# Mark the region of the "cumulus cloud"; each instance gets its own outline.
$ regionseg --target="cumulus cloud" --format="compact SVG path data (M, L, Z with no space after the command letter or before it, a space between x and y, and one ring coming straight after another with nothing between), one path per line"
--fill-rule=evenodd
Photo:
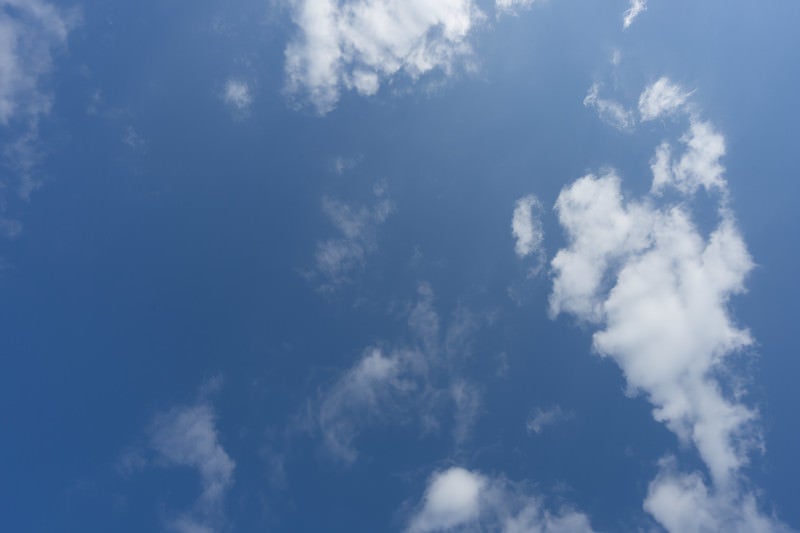
M0 126L7 130L12 140L3 147L6 163L15 173L19 180L17 189L21 197L27 199L38 185L33 172L39 160L38 133L40 120L51 112L52 96L46 85L47 78L53 72L54 54L65 47L69 33L74 26L77 19L74 13L42 0L0 0Z
M436 69L448 75L471 54L468 37L483 15L472 0L444 0L432 3L425 0L410 0L401 2L394 0L293 0L292 16L299 32L285 49L285 67L288 91L304 94L321 114L331 111L335 106L343 90L353 90L362 95L374 95L383 83L402 72L413 80Z
M607 123L620 130L626 131L632 129L636 123L636 119L633 112L632 112L616 101L601 98L599 95L599 84L595 83L590 88L583 102L586 107L594 108L602 120Z
M202 491L192 510L176 517L170 524L171 529L185 533L206 531L211 532L219 530L217 526L222 517L225 497L234 480L235 463L226 452L219 441L213 409L206 402L197 405L176 407L156 416L150 428L150 447L158 456L158 461L166 467L184 467L196 470L200 476Z
M245 82L240 80L230 79L225 84L223 95L223 101L239 113L245 113L249 110L252 103L251 91L249 85Z
M630 6L625 12L623 16L623 27L626 29L631 26L635 19L643 12L647 10L646 0L630 0Z
M592 343L596 353L614 360L622 369L630 392L642 394L653 404L653 417L667 426L682 442L694 445L707 468L711 483L708 487L700 473L680 474L665 470L651 485L645 508L669 531L747 531L752 524L770 524L764 531L778 530L780 523L758 513L755 500L741 482L741 470L753 450L761 446L756 411L743 403L741 394L730 394L724 377L735 373L731 358L752 344L750 333L736 324L728 307L732 297L743 292L745 278L754 265L727 202L726 185L720 160L724 152L724 138L708 123L691 114L688 132L680 139L686 147L682 155L672 158L667 144L660 145L653 163L653 191L640 200L628 200L622 195L620 178L611 172L601 176L587 175L562 190L555 205L569 244L552 260L554 277L549 309L554 316L565 311L597 327ZM697 228L687 202L659 203L656 193L669 184L689 198L700 186L718 194L718 225L707 236ZM702 522L707 514L712 522Z
M669 458L662 461L659 473L655 480L650 483L644 509L654 517L668 532L693 533L710 533L723 531L735 533L788 533L792 530L780 522L776 517L763 514L759 511L756 499L752 493L709 488L701 475L697 473L686 474L678 472L673 460Z
M456 312L444 328L434 306L434 294L429 285L422 283L418 288L418 296L408 315L408 326L412 337L404 344L396 346L372 346L321 395L315 415L326 450L335 458L347 464L359 458L355 441L364 428L389 424L400 425L416 424L425 431L438 429L443 421L450 421L454 441L458 444L468 438L482 405L481 390L474 384L458 375L458 358L468 350L468 338L474 326L468 313Z
M425 533L447 531L497 531L505 533L580 533L593 531L588 519L584 514L566 507L553 511L545 507L543 498L526 493L523 489L501 478L492 478L477 472L458 467L452 467L446 470L434 473L429 480L424 496L406 529L406 533Z
M572 413L564 411L560 406L557 405L548 409L537 408L532 412L526 424L528 431L540 434L546 427L570 420L573 416Z
M679 158L672 158L670 144L665 142L658 147L650 165L653 175L652 190L657 193L670 186L686 194L691 194L701 187L709 191L718 191L724 194L727 189L727 184L724 178L724 168L720 162L726 151L725 139L710 123L693 117L690 121L690 129L681 138L681 142L687 148Z
M662 77L645 89L640 96L638 106L642 121L647 121L655 119L661 116L673 113L683 108L691 95L691 92L685 90L680 86L674 83L666 77Z
M387 198L383 187L374 188L375 202L373 206L359 206L351 205L329 197L322 198L322 210L341 236L319 242L316 247L315 258L315 275L321 283L320 290L331 291L351 281L352 274L364 266L367 256L377 250L377 228L384 223L394 210L392 202Z
M517 200L513 214L511 227L513 235L515 239L515 251L518 257L523 258L535 254L541 254L541 249L544 236L544 233L541 221L541 204L535 195L528 195Z

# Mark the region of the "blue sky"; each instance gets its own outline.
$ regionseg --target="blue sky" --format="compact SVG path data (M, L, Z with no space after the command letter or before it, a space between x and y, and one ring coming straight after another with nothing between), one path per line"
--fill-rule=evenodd
M797 2L518 0L201 0L196 2L0 0L0 323L3 327L0 382L0 518L3 531L169 531L187 533L247 531L549 532L628 531L793 531L800 528L797 406L799 266L795 149L800 75Z

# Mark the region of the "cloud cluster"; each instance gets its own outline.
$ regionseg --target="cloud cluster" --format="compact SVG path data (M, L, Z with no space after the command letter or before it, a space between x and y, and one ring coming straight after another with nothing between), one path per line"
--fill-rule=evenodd
M288 90L292 93L303 93L322 115L334 108L343 90L353 90L363 95L373 95L380 89L381 84L401 72L414 79L434 70L449 73L472 52L467 38L475 26L484 16L472 0L441 0L433 3L423 0L293 0L292 17L300 32L285 49L285 67Z
M191 511L181 514L171 521L170 527L181 533L213 532L217 530L223 514L224 500L227 492L232 485L235 464L220 444L213 410L207 403L202 403L195 405L177 407L156 416L150 428L150 448L157 453L159 462L170 467L185 467L194 469L199 473L203 490Z
M504 533L588 533L593 531L588 518L582 513L566 507L553 511L546 508L542 497L529 494L521 488L501 478L492 478L477 472L458 467L452 467L446 470L434 473L430 478L424 495L406 529L406 533L427 533L447 531L496 531Z
M37 143L40 120L51 112L52 97L45 84L47 77L53 71L54 53L65 46L69 33L77 20L75 14L43 0L0 0L0 125L9 131L14 140L3 147L6 162L18 176L18 192L22 198L28 198L37 185L33 172L39 158Z
M331 291L351 281L352 274L364 266L367 256L377 250L377 228L387 220L394 210L392 202L386 197L384 187L374 187L375 203L371 206L358 206L347 204L329 197L322 198L322 209L329 220L339 232L340 236L322 241L317 244L315 254L315 275L321 281L320 290Z
M632 131L640 121L645 122L661 117L672 115L680 111L686 111L689 98L693 91L687 91L667 78L663 77L650 84L641 94L638 103L638 117L636 112L613 100L602 98L599 93L600 86L597 82L591 86L583 102L586 107L594 108L601 120L622 131ZM617 51L611 61L617 64L619 60Z
M723 376L734 372L732 357L753 343L748 331L737 326L729 313L730 298L744 291L744 279L754 266L727 202L726 187L720 159L725 152L723 137L709 124L691 114L689 130L682 138L684 153L672 159L667 143L660 146L653 161L653 192L640 200L625 200L620 179L612 171L602 176L586 175L562 191L555 206L569 243L552 260L554 278L549 307L553 316L566 312L598 327L593 336L594 351L615 361L623 370L630 392L644 394L654 407L653 415L687 444L693 444L707 467L712 485L708 486L700 474L682 475L665 471L651 484L646 507L669 531L688 531L680 524L689 524L695 513L740 509L737 503L755 501L740 483L741 468L748 462L748 453L760 445L756 411L742 403L739 395L727 392ZM707 237L695 226L687 202L659 205L657 192L670 185L688 198L702 187L718 196L718 225ZM746 530L745 515L714 515L717 524L732 524L733 530ZM779 529L779 524L757 514L758 519Z
M446 329L440 326L441 321L434 307L434 295L430 287L424 283L419 286L417 301L409 313L408 324L413 337L407 346L368 348L354 365L346 371L321 396L316 417L326 449L336 458L350 464L358 458L358 452L354 443L363 428L390 423L399 424L416 423L425 431L439 428L442 410L449 412L454 440L458 443L467 438L481 407L481 393L474 384L458 376L454 361L468 350L469 336L476 324L469 313L455 313Z

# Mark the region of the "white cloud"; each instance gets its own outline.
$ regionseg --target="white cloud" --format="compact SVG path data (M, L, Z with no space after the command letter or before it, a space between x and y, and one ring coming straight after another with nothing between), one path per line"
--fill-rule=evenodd
M193 468L200 474L202 492L192 511L180 515L171 522L170 527L181 532L210 532L218 530L215 526L221 519L226 494L233 483L235 464L220 444L213 409L208 404L202 403L197 405L177 407L156 416L150 428L150 446L158 455L159 459L165 466Z
M533 432L539 434L548 426L564 422L571 419L573 415L569 412L565 412L559 405L548 409L536 408L527 421L526 426L529 432Z
M320 290L331 291L342 285L350 282L353 273L364 266L367 256L377 249L377 228L390 216L394 209L392 202L387 198L382 187L376 187L374 191L376 196L374 205L370 207L349 205L337 200L327 197L322 200L322 209L341 236L322 241L317 244L315 254L315 274L321 280Z
M248 84L242 80L228 79L225 84L223 95L223 101L239 113L246 113L250 109L252 102L251 90Z
M655 119L666 114L670 114L684 107L692 93L684 90L682 87L672 82L667 77L662 77L645 89L640 96L638 106L642 121L647 121Z
M700 474L678 474L662 465L662 473L651 485L645 507L668 531L774 531L782 527L778 522L759 513L754 497L742 482L741 468L748 463L749 453L761 446L756 411L743 403L741 390L726 394L726 378L736 373L730 357L753 344L749 331L737 326L730 314L730 298L744 291L744 279L754 266L727 202L727 188L720 159L725 152L724 138L710 124L690 115L689 130L681 139L687 150L674 159L666 142L657 149L653 164L653 191L638 202L624 199L619 178L614 174L584 176L562 191L555 206L569 245L558 252L552 262L554 277L550 303L552 315L567 312L598 327L593 336L593 348L599 355L613 359L622 369L630 392L643 394L653 404L653 417L674 432L683 443L694 445L707 468L711 483L708 487ZM677 199L673 204L659 205L656 193L669 183L687 198L703 187L718 194L717 227L706 236L693 223L690 203Z
M596 82L590 88L583 102L586 107L593 107L597 112L601 119L616 128L624 131L632 129L636 123L635 114L617 102L605 99L599 97L599 86Z
M669 533L711 533L723 531L734 533L789 533L790 529L773 516L764 515L759 511L756 499L751 493L709 488L699 473L684 474L676 471L673 460L663 460L658 476L650 483L644 509L654 517Z
M33 173L39 159L38 134L40 120L51 112L52 96L45 83L53 69L54 53L65 46L69 33L77 19L74 13L60 8L42 0L0 0L0 126L7 129L13 139L3 149L7 165L16 173L19 181L18 190L21 197L27 199L38 185Z
M689 131L681 137L681 141L686 147L685 152L677 160L672 159L670 145L665 142L658 147L651 163L651 168L654 176L652 188L656 193L671 185L683 193L691 194L701 187L709 191L716 190L724 194L728 188L724 176L724 168L720 161L726 152L725 139L710 123L691 117Z
M555 277L551 303L554 312L566 310L602 326L593 336L594 348L601 354L612 357L622 368L631 390L644 392L655 406L654 415L686 441L693 441L717 481L724 481L744 462L736 438L755 414L748 409L724 397L713 375L726 356L752 343L748 333L734 326L726 305L731 296L742 291L744 278L753 265L733 220L725 217L708 239L704 239L681 206L657 209L645 203L624 205L617 176L585 177L563 191L556 206L571 243L552 260ZM606 221L606 227L596 226L599 217Z
M347 0L340 2L332 0L293 0L293 19L299 30L298 35L290 42L285 51L287 86L291 93L303 93L322 115L335 107L343 90L353 90L363 95L375 94L383 82L402 72L414 80L431 71L438 70L448 74L472 53L467 37L483 16L472 0L442 0L432 3L425 0Z
M506 533L588 533L593 531L588 519L584 514L568 508L553 511L545 508L542 497L528 494L519 487L500 478L493 478L458 467L452 467L446 470L434 473L429 480L424 496L417 510L408 522L407 533L426 533L446 531L495 531Z
M541 219L541 204L535 195L529 195L517 200L513 214L511 227L513 235L515 239L515 251L519 258L523 258L535 253L540 254L544 235Z
M623 18L623 27L626 29L631 26L631 25L638 16L647 9L646 0L630 0L630 4L629 8L625 12Z
M448 470L434 474L431 479L425 493L423 506L419 513L413 519L408 529L409 533L421 533L448 530L477 519L480 513L480 499L481 493L487 483L486 479L482 476L454 466Z

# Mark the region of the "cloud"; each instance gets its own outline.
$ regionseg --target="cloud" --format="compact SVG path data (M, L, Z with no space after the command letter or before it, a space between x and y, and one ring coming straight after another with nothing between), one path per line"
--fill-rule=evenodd
M724 176L724 169L720 160L726 154L725 137L718 133L712 124L693 117L690 121L690 130L681 137L681 141L687 148L680 157L673 160L670 145L665 142L658 147L655 155L651 162L653 177L652 190L657 193L670 185L685 194L692 194L701 187L709 191L715 190L724 194L728 188Z
M285 50L285 68L288 92L306 96L320 114L325 114L334 108L343 90L353 90L362 95L374 95L380 88L381 84L402 72L413 80L434 70L449 74L472 53L467 37L483 16L472 0L444 0L432 3L425 0L396 1L392 0L293 0L292 17L299 30Z
M371 207L350 205L329 197L322 198L322 210L340 234L340 236L322 241L317 244L315 254L315 276L321 282L320 289L324 291L331 291L351 281L352 274L364 266L367 256L377 250L377 227L384 223L394 210L393 203L386 197L383 187L374 188L375 202Z
M692 93L685 90L665 77L662 77L645 89L640 96L638 106L642 121L647 121L652 120L664 115L673 113L678 110L682 109L688 100Z
M623 19L623 26L625 29L629 28L636 18L643 12L647 10L646 0L630 0L630 4L629 8L625 11Z
M252 102L251 90L248 84L244 81L233 79L228 79L225 84L223 95L224 102L238 112L245 113L250 109Z
M536 0L496 0L495 3L496 8L500 13L513 14L517 13L518 10L531 7Z
M42 0L0 0L0 126L7 130L12 139L3 149L6 163L18 176L18 194L26 200L38 185L33 172L39 160L38 135L40 120L51 112L52 96L46 86L46 79L52 73L55 52L65 47L69 33L78 19L74 12L62 9Z
M566 312L598 328L593 335L593 349L601 356L613 359L623 371L630 393L644 395L653 406L654 419L666 425L685 444L693 444L708 470L711 486L707 487L700 473L680 474L666 468L651 485L645 508L669 531L746 531L755 523L772 524L767 532L783 526L758 512L754 497L742 482L741 469L748 463L749 453L762 446L756 410L743 403L743 393L728 379L737 374L733 357L753 344L749 331L736 325L728 307L732 297L745 291L744 281L754 265L728 203L720 158L725 152L724 138L708 123L691 114L687 133L681 138L686 150L673 159L666 143L659 146L653 164L653 191L638 201L623 198L620 179L612 171L602 176L586 175L562 190L555 205L559 220L566 233L568 244L551 260L554 275L550 306L552 316ZM701 186L716 194L718 223L707 236L695 226L689 203L680 199L659 205L657 192L669 184L689 199ZM704 523L705 512L713 522Z
M374 346L367 348L356 362L322 393L315 408L315 416L326 450L335 458L346 464L353 463L359 456L355 441L364 428L386 425L417 425L425 431L439 429L442 420L450 421L454 443L459 444L467 439L478 416L482 405L481 391L475 384L459 376L458 368L460 358L470 349L468 340L475 325L469 313L456 311L445 328L441 327L441 320L434 308L434 294L429 285L423 283L418 286L417 302L409 310L408 325L411 337L405 344Z
M590 88L583 102L586 107L591 107L595 109L602 120L616 128L623 131L631 130L636 124L636 120L633 113L617 102L605 99L599 97L599 86L596 82Z
M430 477L425 493L415 514L410 518L406 533L425 533L447 531L497 531L505 533L580 533L593 531L587 516L567 507L552 511L545 508L543 498L526 493L523 489L501 478L491 478L482 474L459 467L452 467L447 470L436 472Z
M569 412L565 412L559 405L548 409L536 408L527 421L526 426L529 432L533 432L539 434L548 426L556 424L570 420L574 415Z
M659 474L650 484L643 508L670 532L691 533L709 533L723 531L735 533L789 533L790 529L773 516L764 515L759 511L757 501L753 494L709 488L699 473L684 474L677 472L673 459L666 459L661 462Z
M535 253L540 254L544 236L544 233L541 221L541 214L542 206L538 199L533 195L528 195L517 200L513 214L511 227L513 235L515 239L515 251L518 257L523 258Z
M152 422L149 433L149 446L157 455L160 463L168 467L183 467L195 469L199 473L202 487L202 492L191 511L180 515L171 522L170 527L179 532L210 532L219 530L216 526L222 518L225 497L234 480L235 463L226 452L219 441L213 409L206 402L195 405L177 407L157 415Z

